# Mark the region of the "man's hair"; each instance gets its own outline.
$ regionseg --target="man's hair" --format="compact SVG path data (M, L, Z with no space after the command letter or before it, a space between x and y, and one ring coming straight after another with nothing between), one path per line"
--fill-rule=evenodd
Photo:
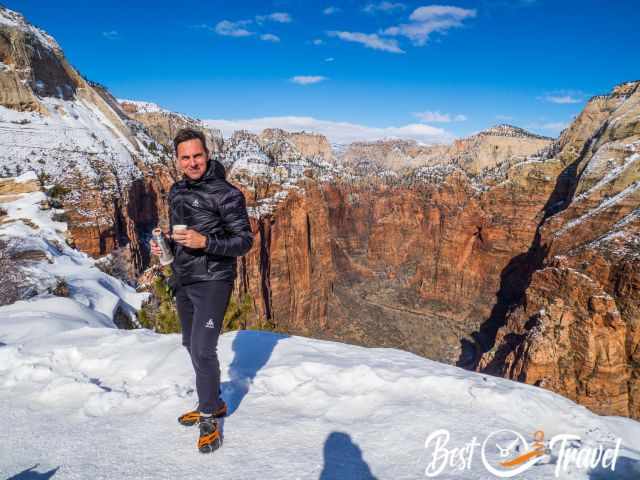
M185 128L178 131L173 141L175 154L177 155L178 145L181 143L189 140L198 139L200 140L207 155L207 157L209 153L206 142L206 138L203 132L201 131L189 128Z

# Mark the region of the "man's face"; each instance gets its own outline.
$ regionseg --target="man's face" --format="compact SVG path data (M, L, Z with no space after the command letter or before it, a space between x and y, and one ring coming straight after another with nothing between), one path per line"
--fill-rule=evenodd
M206 170L207 160L207 154L202 143L199 139L191 139L178 144L177 151L177 157L178 169L186 176L192 180L197 180L203 176Z

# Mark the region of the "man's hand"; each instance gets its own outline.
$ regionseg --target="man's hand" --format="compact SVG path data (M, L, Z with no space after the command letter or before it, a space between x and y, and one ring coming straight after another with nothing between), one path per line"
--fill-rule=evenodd
M155 240L151 239L150 242L150 246L151 254L155 256L161 256L162 254L162 252L160 248Z
M173 237L174 241L186 247L197 249L201 249L205 248L207 240L206 236L201 234L195 230L189 229L179 230L174 232Z

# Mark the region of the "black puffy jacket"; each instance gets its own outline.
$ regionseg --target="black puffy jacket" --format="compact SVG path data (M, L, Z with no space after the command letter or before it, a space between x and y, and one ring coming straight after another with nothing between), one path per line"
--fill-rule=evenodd
M208 237L206 249L194 249L183 246L175 242L170 242L174 255L173 270L174 274L173 283L184 285L201 281L216 280L224 280L233 281L237 275L236 257L246 254L252 246L253 238L246 208L245 198L241 191L225 180L225 171L223 165L214 159L210 159L205 174L199 179L194 181L186 177L174 183L169 193L170 225L184 224Z

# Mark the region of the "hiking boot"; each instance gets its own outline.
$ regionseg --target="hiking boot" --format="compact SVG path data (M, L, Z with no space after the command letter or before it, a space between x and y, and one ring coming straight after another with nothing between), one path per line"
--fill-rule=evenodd
M209 416L200 416L199 426L200 434L197 444L198 448L201 453L210 453L218 449L222 444L222 440L217 420L213 415Z
M199 422L201 416L199 410L193 410L185 413L178 418L179 423L185 426L191 426ZM226 416L227 412L227 405L223 400L221 406L212 413L215 418L220 418Z

